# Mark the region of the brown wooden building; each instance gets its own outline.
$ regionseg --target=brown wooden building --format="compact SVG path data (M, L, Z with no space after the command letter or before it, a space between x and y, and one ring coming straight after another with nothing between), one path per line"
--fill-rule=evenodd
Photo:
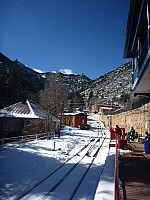
M60 120L53 116L49 113L46 113L41 106L37 104L37 103L30 100L25 100L27 101L19 102L17 103L9 106L2 109L0 109L0 138L10 137L14 136L18 136L22 135L25 131L29 133L30 134L36 134L40 132L49 132L53 131L58 132L58 127L60 127Z
M109 113L113 111L114 111L114 109L111 105L101 106L103 105L93 104L91 110L93 112L97 112L105 114Z
M79 112L79 113L77 112L75 113L64 113L63 122L63 124L68 126L75 127L80 127L81 124L87 124L87 115L85 113Z

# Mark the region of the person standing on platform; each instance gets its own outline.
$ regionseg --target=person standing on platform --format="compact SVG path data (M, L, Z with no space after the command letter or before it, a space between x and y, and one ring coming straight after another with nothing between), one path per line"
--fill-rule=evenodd
M117 124L115 130L115 131L118 138L120 139L122 137L122 133L121 129Z
M134 141L135 133L135 131L132 126L131 129L129 133L131 141Z

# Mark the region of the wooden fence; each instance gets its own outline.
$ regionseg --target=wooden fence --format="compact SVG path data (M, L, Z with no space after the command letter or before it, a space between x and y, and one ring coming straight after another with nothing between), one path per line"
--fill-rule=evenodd
M4 138L0 139L0 145L4 145L4 144L12 142L10 143L15 142L23 143L36 140L48 139L48 137L47 133L39 133L41 134L29 135L24 135L16 137L14 137Z

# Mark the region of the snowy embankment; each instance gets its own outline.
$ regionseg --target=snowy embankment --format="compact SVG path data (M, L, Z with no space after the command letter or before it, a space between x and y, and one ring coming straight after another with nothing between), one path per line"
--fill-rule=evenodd
M16 143L8 144L2 147L0 153L0 199L2 200L6 199L11 200L20 199L22 196L22 199L41 199L50 186L51 182L54 182L63 173L74 165L86 150L81 152L74 158L73 156L79 152L84 147L94 138L96 140L100 137L99 143L96 143L95 150L90 150L90 156L84 156L84 158L73 173L75 174L60 186L60 189L58 189L48 197L44 197L44 199L56 199L67 200L68 195L67 191L71 185L74 185L77 180L92 160L96 150L97 146L99 146L100 150L98 154L95 158L88 172L84 178L73 199L91 200L97 197L101 194L105 199L114 199L114 192L113 194L114 183L113 175L114 169L114 152L109 152L109 130L105 129L101 123L101 122L89 117L88 122L92 126L91 130L81 130L76 128L65 127L61 132L61 137L59 138L54 137L50 140L41 140L25 143ZM31 189L51 173L61 166L65 162L65 168L52 179L44 181L38 188ZM94 140L90 148L94 145ZM70 160L66 162L69 158Z

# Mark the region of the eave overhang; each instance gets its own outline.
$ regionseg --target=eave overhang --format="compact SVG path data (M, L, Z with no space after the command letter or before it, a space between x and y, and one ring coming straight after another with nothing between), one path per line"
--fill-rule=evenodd
M135 44L138 38L138 34L140 30L141 26L140 26L143 21L144 20L145 20L146 15L144 10L146 9L146 0L130 0L130 4L129 8L128 17L126 33L126 37L124 49L124 57L127 58L133 58L134 56L134 50Z

